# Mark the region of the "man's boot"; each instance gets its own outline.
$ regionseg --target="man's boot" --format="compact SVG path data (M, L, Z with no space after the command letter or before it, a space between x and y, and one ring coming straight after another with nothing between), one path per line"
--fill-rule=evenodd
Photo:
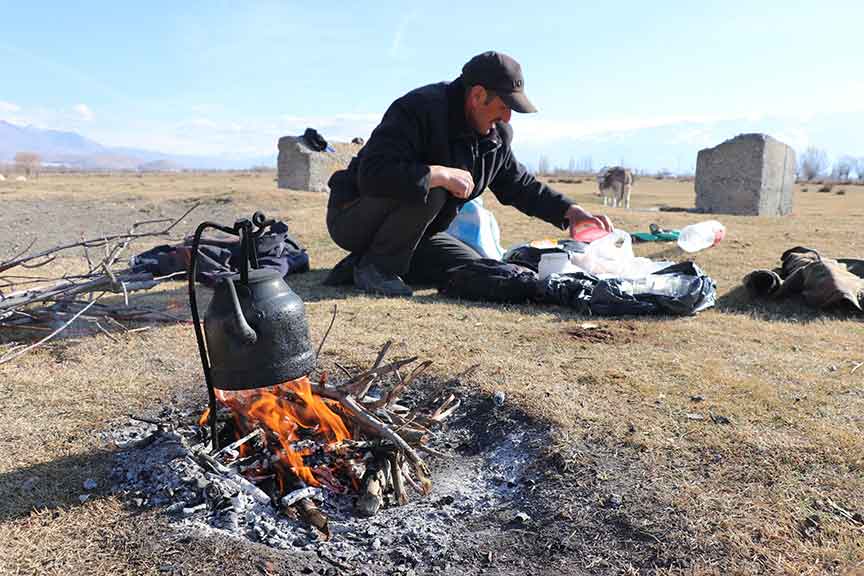
M382 271L373 264L370 263L362 265L358 263L354 268L353 274L355 287L372 294L378 294L390 297L412 296L413 292L398 275Z
M354 269L360 259L361 255L354 253L350 253L334 266L323 282L324 285L331 286L343 286L352 285L354 281Z

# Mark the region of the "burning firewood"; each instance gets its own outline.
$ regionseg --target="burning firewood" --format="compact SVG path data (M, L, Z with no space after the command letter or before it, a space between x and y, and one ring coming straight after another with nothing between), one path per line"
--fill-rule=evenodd
M249 485L260 481L256 501L264 494L283 512L298 515L327 538L329 534L326 515L314 504L314 498L328 491L356 493L355 511L362 516L372 516L388 503L403 505L409 501L408 486L422 496L428 494L432 485L430 468L419 452L439 453L426 446L433 428L439 425L458 408L460 401L453 394L439 402L429 414L419 415L398 404L398 400L415 378L431 365L430 361L420 362L404 379L398 371L418 361L413 357L384 364L384 358L392 343L386 342L371 367L341 383L329 383L326 374L314 385L305 377L275 387L237 391L216 390L220 407L216 415L204 414L199 422L202 434L208 435L210 416L215 417L219 436L232 435L238 439L216 453L200 457L200 462L221 473L242 477ZM397 382L388 386L382 380L389 376ZM380 391L370 394L377 383Z

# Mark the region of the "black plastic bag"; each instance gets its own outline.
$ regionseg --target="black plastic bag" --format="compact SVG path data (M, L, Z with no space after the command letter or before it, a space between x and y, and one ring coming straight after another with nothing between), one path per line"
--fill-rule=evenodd
M456 267L447 271L444 281L438 289L440 293L450 297L501 303L524 303L537 297L538 278L535 272L524 267L491 259L479 259Z

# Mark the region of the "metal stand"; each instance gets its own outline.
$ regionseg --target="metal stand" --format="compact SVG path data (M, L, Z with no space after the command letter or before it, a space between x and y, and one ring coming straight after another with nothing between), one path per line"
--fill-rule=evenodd
M257 268L256 240L263 234L264 230L275 221L267 220L263 213L256 211L251 221L247 219L238 220L233 227L228 227L207 221L203 222L196 228L191 249L191 256L188 274L188 287L190 306L198 348L208 392L209 408L208 420L210 428L212 448L214 452L219 449L219 443L216 414L217 410L217 401L211 375L211 366L202 329L198 310L195 283L197 277L199 248L202 234L205 229L212 228L240 237L241 245L241 250L247 257L241 259L243 263L240 271L242 284L248 281L248 263ZM253 225L257 228L254 232Z

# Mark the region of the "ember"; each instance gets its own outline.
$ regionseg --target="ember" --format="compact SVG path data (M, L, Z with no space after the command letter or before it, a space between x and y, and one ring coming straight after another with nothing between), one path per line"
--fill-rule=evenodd
M218 400L233 411L237 424L236 434L245 435L260 426L266 433L264 437L264 447L272 450L292 473L311 486L322 485L309 467L304 464L303 457L351 438L347 429L341 418L328 407L324 400L312 393L309 379L304 377L269 389L232 392L218 390L217 395ZM277 472L280 484L284 488L286 479ZM308 434L312 438L304 444L300 441ZM240 445L242 455L248 444ZM322 470L319 474L326 478L327 473Z

